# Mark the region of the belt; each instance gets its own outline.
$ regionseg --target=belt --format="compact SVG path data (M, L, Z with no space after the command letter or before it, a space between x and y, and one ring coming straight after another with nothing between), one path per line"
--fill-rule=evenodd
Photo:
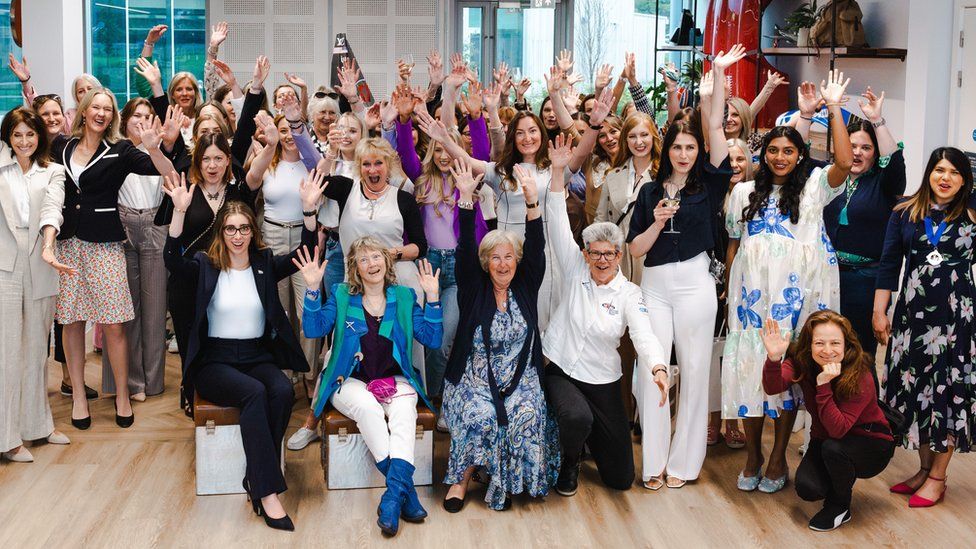
M879 266L880 262L874 262L854 265L842 263L838 262L838 267L840 271L854 271L867 268L873 268Z
M280 222L265 218L264 221L272 225L283 228L295 228L300 227L304 225L304 221L292 222Z

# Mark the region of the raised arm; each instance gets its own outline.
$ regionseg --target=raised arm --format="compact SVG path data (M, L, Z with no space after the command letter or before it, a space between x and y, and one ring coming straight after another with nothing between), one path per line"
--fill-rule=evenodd
M567 274L584 262L573 236L566 207L565 178L565 169L572 155L571 141L562 134L558 134L554 141L550 142L551 177L550 186L551 193L547 200L547 219L549 226L550 246L562 272Z
M17 79L20 81L24 98L27 106L31 107L36 94L34 89L30 82L31 78L30 70L25 55L21 61L17 61L13 54L9 52L8 57L8 66Z
M805 142L809 141L809 134L813 119L818 107L822 100L818 95L816 86L812 82L804 81L797 89L797 99L799 112L799 116L795 118L794 128L798 131Z
M560 129L565 131L575 127L574 121L568 111L562 97L561 90L567 85L566 74L559 67L554 65L550 69L549 73L544 75L545 80L551 104Z
M753 120L755 120L759 113L768 101L772 94L779 85L789 85L789 83L783 76L776 72L771 70L767 72L767 81L760 92L750 105L750 109Z
M478 258L478 247L475 231L476 219L474 207L475 192L484 175L474 176L471 166L456 158L450 171L459 192L458 208L459 212L459 228L458 245L456 250L455 272L459 294L465 294L476 289L485 276Z
M711 165L718 168L728 156L728 147L724 131L725 81L725 70L746 56L745 48L740 44L734 44L728 53L720 52L712 62L712 81L709 86L711 99L706 99L706 85L704 79L700 93L703 101L710 101L710 109L707 120L707 129L709 140L709 157Z
M451 71L444 81L442 89L442 104L440 114L440 120L448 129L452 129L456 128L456 119L455 112L458 93L461 86L467 78L467 65L463 60L460 53L455 53L450 56L451 66Z
M221 21L212 26L206 60L204 66L204 89L207 99L211 99L220 85L216 62L218 58L219 50L220 45L225 41L228 35L228 25L226 21Z
M488 163L484 161L473 158L462 147L449 137L448 130L443 122L435 120L428 113L417 112L417 119L421 130L425 132L433 141L440 143L453 158L462 160L465 164L470 166L475 174L484 174L488 168Z
M298 112L303 122L306 121L309 99L308 86L304 79L294 74L287 73L284 73L285 79L299 90L299 108Z
M253 158L246 176L246 182L249 188L253 191L258 190L262 185L264 176L271 164L280 136L279 131L270 115L262 111L255 118L265 137L265 146Z
M333 89L344 96L354 113L361 116L365 109L361 98L359 95L357 85L361 72L352 59L346 59L341 66L337 69L338 77L340 84Z
M834 188L838 187L846 182L853 163L853 154L849 135L843 121L842 106L846 89L850 81L849 77L845 81L843 71L830 71L828 81L821 81L821 95L826 102L831 136L834 147L834 162L828 169L827 177L829 185Z
M882 110L885 97L885 91L881 92L880 96L876 95L869 85L862 97L863 99L858 101L862 113L867 121L871 123L874 127L878 145L878 149L877 153L878 157L890 156L899 148L896 140L891 133L882 114Z
M162 84L161 74L157 60L150 63L146 57L141 57L136 59L136 66L134 70L139 77L144 81L148 83L149 88L149 92L142 96L146 97L159 97L165 95Z
M605 88L595 102L589 118L589 126L584 132L573 152L568 164L571 171L575 172L579 170L585 161L592 153L597 142L602 125L610 111L610 106L612 99L612 90Z
M151 62L155 44L164 35L168 28L167 25L155 25L148 32L139 58L143 58ZM156 88L152 86L152 82L144 78L144 76L139 70L135 70L136 75L135 82L138 95L142 97L151 97L156 96Z

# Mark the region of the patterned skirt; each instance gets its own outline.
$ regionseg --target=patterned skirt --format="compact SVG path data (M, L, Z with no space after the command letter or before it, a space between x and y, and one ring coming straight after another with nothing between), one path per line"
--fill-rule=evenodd
M132 298L127 280L123 242L86 242L73 237L58 243L57 253L59 261L76 269L77 275L60 274L60 289L57 301L56 314L57 321L64 325L79 321L86 321L104 324L116 324L131 321L134 317Z

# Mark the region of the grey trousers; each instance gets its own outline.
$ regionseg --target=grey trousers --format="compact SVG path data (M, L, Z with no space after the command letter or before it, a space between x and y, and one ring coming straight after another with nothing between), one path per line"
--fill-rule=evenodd
M167 272L162 258L168 227L153 225L156 209L133 209L119 205L118 210L128 238L124 244L127 280L132 297L135 318L125 325L128 348L128 382L130 394L142 393L157 395L163 393L166 351L166 288ZM102 390L107 393L115 393L116 389L108 352L102 352L103 374Z
M48 337L54 318L55 295L34 299L29 262L28 229L15 229L15 237L19 248L13 271L0 271L0 382L0 451L5 452L21 445L23 441L45 438L55 430L46 390Z

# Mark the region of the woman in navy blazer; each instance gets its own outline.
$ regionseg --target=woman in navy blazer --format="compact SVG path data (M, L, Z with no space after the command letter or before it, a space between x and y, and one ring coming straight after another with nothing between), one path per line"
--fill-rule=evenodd
M217 213L215 238L206 252L200 251L190 258L184 257L178 239L182 232L185 212L192 199L195 184L187 188L185 177L172 174L166 179L164 189L174 203L174 212L164 253L166 266L174 276L187 281L196 281L196 306L188 343L184 386L190 395L194 389L204 398L221 405L241 408L240 424L247 465L243 484L255 511L272 528L290 530L295 528L277 496L287 488L279 463L281 447L294 399L294 393L290 380L281 370L308 371L309 367L278 298L277 283L298 271L292 260L297 257L297 249L284 256L276 256L264 245L254 212L243 202L229 202ZM317 243L315 214L321 193L317 184L307 181L302 184L304 223L301 245L306 251Z

